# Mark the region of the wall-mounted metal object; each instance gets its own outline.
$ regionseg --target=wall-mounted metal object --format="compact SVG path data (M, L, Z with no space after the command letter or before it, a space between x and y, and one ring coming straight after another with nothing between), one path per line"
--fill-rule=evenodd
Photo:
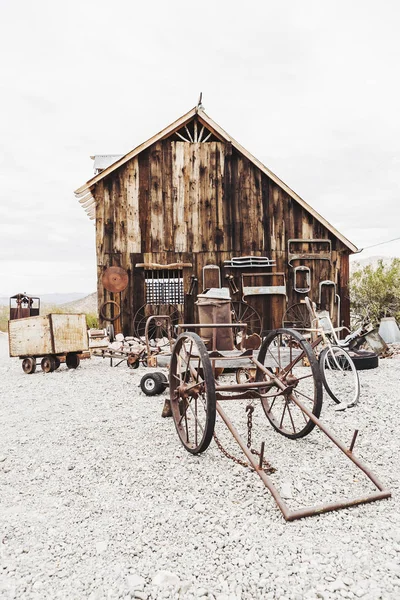
M117 266L107 267L102 276L102 283L105 289L111 292L117 293L125 290L128 284L129 280L128 274L126 270Z
M268 257L248 256L241 257L232 257L232 259L224 261L224 267L239 268L264 268L269 267L276 266L276 262Z
M334 301L335 303L337 299L336 286L335 282L334 282L330 280L319 281L319 294L318 303L321 304L322 300L322 291L324 287L331 287L333 288L334 296Z
M291 261L298 260L328 260L331 264L332 260L332 242L328 239L305 239L297 238L297 239L288 239L288 265L293 266ZM306 243L310 248L306 251L302 250L302 249ZM316 246L322 246L322 249Z
M294 291L304 294L309 292L311 288L311 283L310 268L302 265L294 268Z
M203 268L203 290L214 288L221 288L221 280L220 269L218 265L205 265Z
M285 273L281 272L277 273L259 273L242 273L242 285L243 297L253 295L283 295L286 297L287 293L286 288L286 284ZM245 279L250 277L265 278L277 278L281 280L281 283L278 285L267 285L251 286L245 285Z
M191 275L191 279L190 286L188 293L189 297L193 295L195 286L197 286L198 281L197 277L194 276L196 275Z
M231 274L227 274L226 273L225 278L227 281L232 294L236 294L239 290L237 286L233 275Z

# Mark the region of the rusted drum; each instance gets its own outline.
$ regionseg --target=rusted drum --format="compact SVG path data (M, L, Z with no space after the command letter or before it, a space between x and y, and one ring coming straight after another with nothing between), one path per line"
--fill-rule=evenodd
M116 293L125 290L128 284L128 274L125 269L117 266L113 266L106 269L103 274L102 279L102 283L105 289L108 291Z

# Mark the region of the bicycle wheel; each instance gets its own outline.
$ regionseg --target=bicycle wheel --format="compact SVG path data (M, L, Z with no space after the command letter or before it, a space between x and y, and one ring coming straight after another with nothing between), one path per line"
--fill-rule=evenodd
M358 401L360 393L360 386L358 373L353 361L348 353L342 348L338 346L331 346L324 349L320 354L319 361L323 384L330 397L337 403L343 403L349 405L353 405Z
M207 449L213 436L216 414L215 383L210 360L205 345L197 334L189 332L179 334L172 353L169 377L171 410L177 432L181 442L187 451L195 455Z
M283 436L293 439L301 438L311 432L315 425L310 416L303 411L295 401L299 401L310 413L319 418L322 407L322 383L318 362L310 345L301 334L293 330L283 328L272 331L265 339L258 356L258 361L271 372L271 376L267 375L258 367L256 375L256 381L268 381L268 387L259 391L263 394L262 405L265 413L272 426ZM286 387L283 391L279 385L278 381Z

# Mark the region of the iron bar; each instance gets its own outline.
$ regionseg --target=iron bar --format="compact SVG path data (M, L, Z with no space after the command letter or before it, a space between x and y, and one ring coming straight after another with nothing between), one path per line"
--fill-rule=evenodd
M355 429L354 434L353 432L353 436L349 449L350 454L353 450L358 434L359 430Z

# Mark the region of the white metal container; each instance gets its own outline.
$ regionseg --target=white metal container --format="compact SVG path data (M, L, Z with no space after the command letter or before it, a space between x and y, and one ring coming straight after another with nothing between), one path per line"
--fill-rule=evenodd
M400 331L396 321L394 317L388 317L386 318L382 318L380 323L379 330L379 334L383 339L387 343L400 343Z

